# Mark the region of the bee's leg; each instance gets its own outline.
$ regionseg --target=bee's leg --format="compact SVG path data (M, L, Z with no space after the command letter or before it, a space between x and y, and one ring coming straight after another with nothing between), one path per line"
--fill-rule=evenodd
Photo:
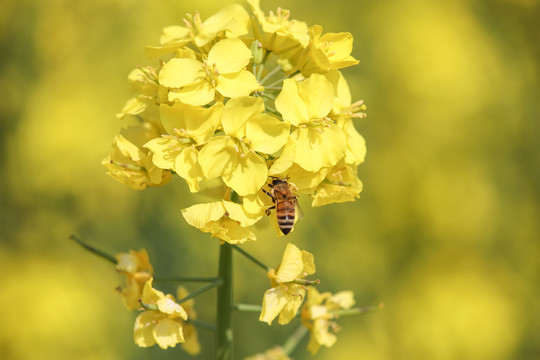
M272 206L266 209L266 214L268 217L271 213L271 210L276 208L274 207L276 206Z
M273 195L271 193L264 189L260 189L271 198L274 203L275 203L275 199Z

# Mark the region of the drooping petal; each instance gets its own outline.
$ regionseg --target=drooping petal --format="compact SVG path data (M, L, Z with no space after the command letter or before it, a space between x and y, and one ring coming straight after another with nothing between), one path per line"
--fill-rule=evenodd
M310 275L314 274L316 271L316 269L314 261L314 255L309 252L305 250L302 250L303 274L304 273Z
M159 81L161 85L171 88L179 88L196 82L205 77L203 68L202 67L202 63L194 59L186 58L174 58L165 64L159 73Z
M287 304L287 291L283 287L279 286L279 287L269 289L265 293L263 299L262 310L258 321L267 322L270 326L272 322L278 315Z
M208 64L215 65L220 75L221 74L227 74L236 73L245 68L249 64L252 54L248 47L244 43L244 42L237 38L231 38L222 40L215 44L209 52L207 60Z
M236 165L229 174L223 174L223 180L226 185L230 187L234 190L241 196L243 196L256 193L265 183L268 176L268 170L265 162L258 154L251 152L247 152L243 156L237 157L237 161Z
M309 114L303 98L300 95L298 84L294 79L285 79L283 82L282 90L276 99L275 104L276 108L281 114L284 120L295 126L309 121Z
M268 154L274 153L281 149L285 145L290 133L290 124L281 121L274 117L267 114L258 114L252 117L246 124L246 137L251 143L251 147L256 151Z
M296 315L304 299L305 295L305 290L298 285L294 285L289 285L295 287L295 289L292 293L289 289L289 292L287 302L283 309L279 314L278 323L282 325L288 324Z
M153 329L153 334L156 342L162 349L166 349L169 347L175 347L177 343L185 342L183 335L182 325L178 322L168 318L163 318L165 319L160 320Z
M224 74L220 74L217 79L216 90L224 96L232 98L242 96L247 96L254 91L263 89L262 88L257 81L255 75L246 70L240 70L239 72Z

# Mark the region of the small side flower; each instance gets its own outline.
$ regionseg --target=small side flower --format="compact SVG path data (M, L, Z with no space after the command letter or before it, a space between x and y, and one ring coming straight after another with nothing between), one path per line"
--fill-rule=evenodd
M183 327L188 317L187 313L182 306L176 303L174 297L169 294L166 295L162 292L153 288L152 283L153 279L149 279L145 284L142 296L141 303L145 310L135 319L134 334L134 339L136 344L141 347L149 347L157 344L163 349L170 347L175 347L177 343L183 343L186 341L184 335Z
M293 244L288 243L279 266L276 270L272 269L267 276L271 279L272 288L266 291L263 298L262 309L259 320L268 323L270 326L272 322L279 314L278 324L284 325L288 323L294 318L304 299L305 293L305 286L293 282L315 273L315 267L313 255L305 250L301 250Z
M314 287L310 287L308 291L308 296L301 313L301 318L303 325L310 330L310 341L307 347L308 351L313 355L317 353L321 346L332 347L337 340L335 333L341 329L334 319L338 318L338 315L332 313L333 310L350 309L355 303L354 296L351 291L343 291L332 295L330 292L320 293Z
M121 253L115 256L118 262L116 266L117 271L126 276L126 285L119 287L118 289L123 298L127 309L134 310L140 307L139 300L142 295L144 284L153 276L153 268L150 262L148 253L144 248L138 251L132 250L128 253Z

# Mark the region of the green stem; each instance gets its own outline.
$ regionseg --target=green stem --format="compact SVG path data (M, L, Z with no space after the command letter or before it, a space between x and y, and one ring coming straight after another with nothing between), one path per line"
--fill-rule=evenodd
M201 321L189 318L188 317L187 323L190 323L197 327L206 329L212 331L216 331L216 326L213 324L208 323Z
M118 263L118 262L115 257L105 252L90 246L85 243L81 240L75 235L71 235L70 238L76 242L84 248L90 252L110 262L115 265Z
M358 315L372 312L380 310L382 310L384 307L383 303L379 303L379 304L371 306L359 308L344 309L340 309L330 310L329 313L334 315L341 316Z
M202 287L190 293L190 294L183 298L178 300L177 303L181 304L182 303L195 297L216 287L220 286L222 282L221 279L218 279L213 282Z
M260 305L249 304L245 304L239 303L241 304L235 304L234 308L236 309L234 310L249 312L261 312L262 310L262 306Z
M286 341L283 345L282 347L284 351L287 355L290 355L294 350L305 335L307 334L308 330L305 326L301 325Z
M267 266L257 259L238 246L236 245L231 245L234 249L244 256L257 265L263 269L267 272L271 270L271 268Z
M278 65L265 76L260 82L260 84L264 85L265 82L269 79L275 74L282 69L280 65Z
M232 322L233 298L233 283L232 260L232 245L225 243L220 246L219 265L218 276L221 283L217 289L217 320L216 343L216 360L232 360L233 335Z

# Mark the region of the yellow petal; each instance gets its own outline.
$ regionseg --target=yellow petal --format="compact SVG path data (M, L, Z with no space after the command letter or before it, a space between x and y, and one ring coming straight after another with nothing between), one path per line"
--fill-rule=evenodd
M272 322L278 315L287 304L287 291L281 286L277 286L279 287L269 289L265 293L263 298L262 309L259 319L259 321L265 322L271 325Z
M365 140L357 131L352 120L353 119L347 119L343 126L343 130L346 134L348 147L346 152L345 161L346 163L351 164L358 165L364 162L366 154L366 145Z
M314 256L310 252L303 250L302 251L303 272L304 274L310 275L314 274L316 271L314 260Z
M295 131L296 147L295 162L306 170L317 172L323 167L329 167L334 166L337 162L343 158L347 147L346 138L342 130L333 123L327 127L313 128L299 128Z
M207 226L204 231L212 233L212 237L216 237L231 244L241 244L247 241L252 241L256 240L256 236L252 233L248 227L244 227L240 225L238 221L233 220L228 217L223 217L222 219L216 222L210 222Z
M250 16L244 8L237 4L228 4L221 10L204 21L200 32L195 38L196 47L204 47L209 42L215 39L216 35L224 32L226 37L235 38L247 34Z
M329 114L332 109L334 90L331 83L322 75L318 74L313 74L305 81L299 84L299 88L301 96L307 108L309 119L320 119Z
M202 204L197 204L182 210L182 214L188 224L195 227L199 229L205 228L206 224L211 221L217 221L225 214L226 210L224 205L222 201L217 202Z
M238 159L237 161L238 156L237 147L233 140L228 136L216 136L208 141L208 143L200 150L198 159L204 174L207 179L212 179L224 175L230 174L237 167Z
M230 187L234 190L241 196L243 196L256 193L265 183L268 176L268 170L265 162L258 154L251 152L247 152L243 156L237 157L237 161L236 165L229 174L223 174L223 180L226 185Z
M156 321L162 317L158 313L151 311L145 311L137 316L134 327L134 340L137 345L141 347L149 347L155 345L155 339L153 333L153 329Z
M154 153L152 160L154 164L158 167L162 169L172 169L176 158L180 153L182 149L178 149L179 143L175 139L169 138L156 138L144 144L144 147L149 149Z
M163 125L167 132L172 135L177 135L177 131L181 129L185 131L187 135L194 139L198 144L202 144L212 137L216 128L218 127L220 121L219 117L222 107L221 103L208 108L186 104L180 102L176 102L172 106L165 104L160 105L160 117Z
M271 166L269 170L269 175L274 176L287 173L286 172L290 169L294 162L296 155L296 135L294 137L290 135L285 145L281 154L274 162Z
M308 110L304 102L304 100L301 96L297 82L293 79L287 79L283 81L282 90L276 99L275 104L277 110L281 113L284 120L296 126L303 123L306 123L310 120Z
M145 284L143 289L142 298L141 300L145 303L150 304L154 304L159 300L165 297L165 294L162 292L153 288L152 285L153 280L151 277Z
M263 112L265 108L263 100L259 98L245 96L241 96L229 100L223 109L221 117L221 123L226 134L241 139L245 136L245 123L252 117Z
M187 320L188 317L186 312L181 305L176 303L173 299L165 297L166 298L159 299L156 303L160 312L170 315L172 315L175 317L179 317L183 319L183 320Z
M171 88L179 88L196 82L205 77L202 67L202 63L196 60L187 58L173 58L163 66L159 74L159 81L161 85Z
M239 204L227 201L224 201L224 205L227 211L228 215L231 219L239 222L242 227L246 227L250 226L254 224L262 217L262 213L260 214L251 214L244 210L244 206Z
M175 347L177 343L184 342L183 332L181 324L178 322L168 318L164 318L157 323L153 329L153 334L157 344L163 349L167 349L169 347Z
M291 292L289 288L289 294L287 298L287 302L285 306L279 315L278 322L281 326L289 323L296 315L304 299L305 295L305 290L298 285L295 286L295 291Z
M256 90L261 90L262 88L257 81L255 75L246 70L241 70L237 72L226 74L220 74L217 79L216 90L224 96L232 98L242 96L247 96Z
M328 306L332 308L347 309L351 308L355 303L354 297L354 293L351 291L342 291L335 294L328 298L327 302Z
M168 26L162 29L162 34L160 38L160 44L166 44L171 42L185 39L189 41L189 34L190 30L186 27L178 25L174 25L172 26Z
M184 148L176 159L174 165L174 171L180 176L185 179L189 187L191 192L195 192L199 191L199 183L203 177L203 172L198 161L198 153L197 149L193 145L188 147Z
M293 243L288 243L285 250L280 264L276 274L276 279L280 282L290 282L300 277L304 266L302 259L302 253L299 248L292 244Z
M176 101L178 100L186 104L197 106L202 106L207 104L214 100L215 96L215 90L206 80L203 80L187 85L182 88L178 90L173 90L169 91L168 96L168 101Z
M246 124L246 138L250 140L252 149L264 153L271 154L276 152L284 146L290 134L290 124L281 121L274 117L267 114L258 114L252 117Z
M231 38L222 40L216 43L209 52L207 62L211 65L215 65L220 74L225 74L236 73L245 68L249 64L252 54L248 47L244 43L244 42L237 38Z
M132 115L136 115L141 113L145 111L147 107L148 106L146 101L142 100L138 97L133 97L127 101L120 113L116 115L118 119L119 118L123 118L126 114Z

